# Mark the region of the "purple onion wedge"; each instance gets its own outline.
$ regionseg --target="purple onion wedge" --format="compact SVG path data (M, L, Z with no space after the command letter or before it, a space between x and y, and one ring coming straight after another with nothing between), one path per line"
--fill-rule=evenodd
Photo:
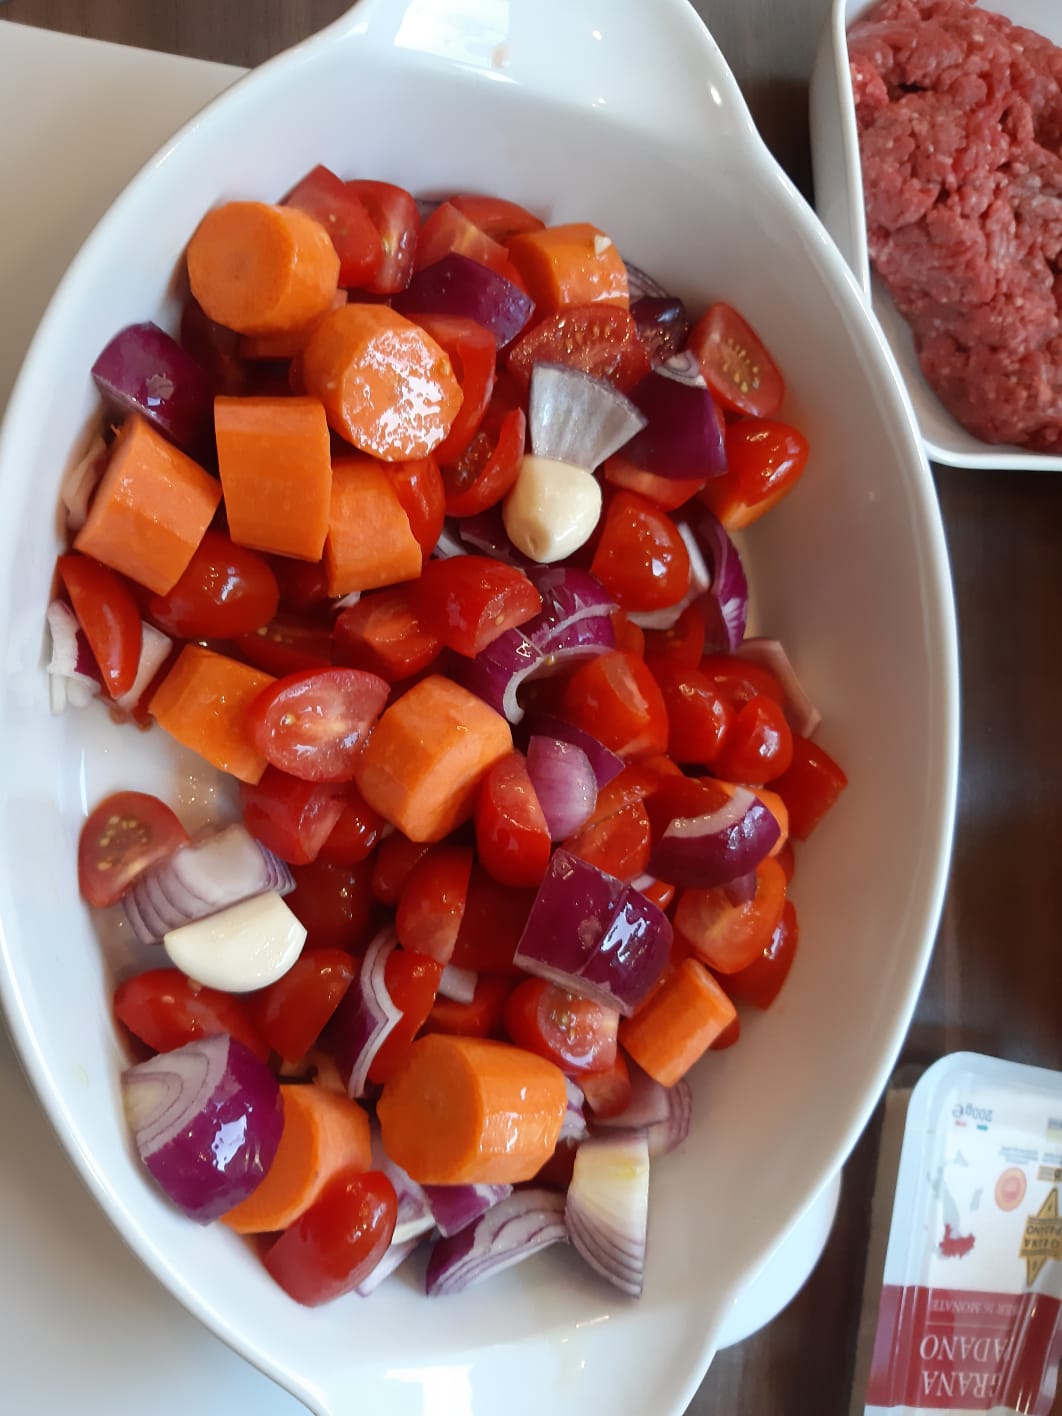
M335 1061L350 1096L356 1099L365 1095L369 1069L382 1044L402 1017L387 988L385 976L386 961L398 943L393 928L384 928L371 942L361 962L358 976L344 995L330 1024Z
M670 377L664 364L643 378L630 393L630 400L647 419L647 425L624 447L624 456L635 465L659 476L681 479L706 478L722 474L726 469L722 423L710 391L678 376L677 368Z
M439 1240L433 1249L426 1271L426 1291L429 1296L444 1296L462 1291L470 1285L523 1261L532 1255L557 1242L566 1242L568 1236L564 1218L565 1197L552 1190L527 1188L515 1192L489 1209L481 1218L452 1237Z
M419 314L452 315L471 319L491 332L499 349L504 348L527 324L534 307L530 297L505 277L478 262L458 253L452 253L415 273L408 287L392 298L392 307L409 318Z
M152 322L129 325L113 337L93 364L92 376L109 410L123 420L129 413L139 413L175 444L194 457L210 446L213 427L213 387L203 367L168 334Z
M571 1242L588 1264L599 1274L632 1298L641 1296L644 1282L650 1165L647 1139L642 1132L628 1132L588 1139L577 1150L572 1180L567 1193L565 1213Z
M654 847L648 864L649 872L659 879L682 888L704 889L726 885L751 873L776 845L781 831L776 818L753 792L738 786L732 794L717 810L695 817L676 817L670 821Z
M512 1185L468 1184L423 1187L423 1192L431 1209L436 1226L443 1237L452 1237L465 1229L495 1205L509 1196L513 1190Z
M597 796L597 782L589 759L583 749L559 738L534 735L529 740L526 754L528 773L542 809L552 841L564 840L584 825L593 812Z
M529 400L528 431L533 455L570 464L591 472L622 447L646 424L646 417L614 385L578 369L553 363L539 362L532 366Z

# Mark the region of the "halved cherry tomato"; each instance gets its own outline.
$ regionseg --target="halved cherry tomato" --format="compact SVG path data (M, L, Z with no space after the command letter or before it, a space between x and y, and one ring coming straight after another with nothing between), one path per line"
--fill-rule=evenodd
M646 871L651 851L651 831L649 818L642 800L631 800L610 811L596 811L590 821L563 843L567 851L619 879L629 882Z
M596 1120L606 1120L620 1115L630 1103L632 1094L632 1084L627 1060L622 1050L618 1050L611 1068L598 1072L585 1072L581 1074L579 1083L586 1102Z
M370 731L386 703L391 688L383 678L356 668L330 668L291 675L275 680L256 697L246 713L250 736L257 751L274 766L300 779L318 782L350 782Z
M269 765L258 784L240 784L241 807L248 831L291 865L304 865L314 861L342 813L343 798L333 785L304 781Z
M450 204L470 219L473 223L494 240L503 244L516 235L543 229L545 223L517 203L497 197L465 194L450 197Z
M165 859L189 840L188 834L172 810L155 796L139 792L123 791L108 796L90 813L81 829L78 847L78 877L81 896L92 907L101 908L113 905L145 870Z
M384 249L380 234L369 211L350 183L346 183L325 166L319 165L308 173L284 199L283 205L295 207L313 217L327 230L340 260L339 285L344 288L366 288L379 271L384 259Z
M422 1031L426 1033L433 1032L459 1036L486 1037L495 1034L501 1027L505 1004L513 985L512 978L481 973L477 979L472 1002L465 1004L438 995Z
M115 991L113 1006L117 1019L152 1051L160 1053L174 1050L195 1039L226 1033L243 1043L263 1061L269 1058L270 1046L256 1027L246 1001L232 994L208 988L189 979L177 968L159 968L126 979Z
M254 633L241 636L230 641L230 648L237 657L266 672L277 676L329 667L333 658L333 639L328 627L289 617L278 617Z
M390 478L425 559L431 555L439 539L445 518L445 491L438 463L434 455L402 463L383 464Z
M727 991L734 1000L748 1003L765 1010L773 1002L789 974L798 947L799 931L795 909L791 901L787 899L779 922L761 954L743 969L729 974L726 981Z
M709 1045L711 1050L725 1050L739 1042L741 1031L741 1019L740 1014L736 1014L732 1020L726 1027ZM732 975L727 979L728 985L727 991L729 996L729 983Z
M645 631L630 619L626 611L621 609L613 612L610 616L614 631L616 648L644 659L645 655Z
M648 612L676 605L689 589L691 569L688 549L674 521L656 505L634 492L620 490L609 499L590 572L611 592L622 608L629 612Z
M431 848L431 843L412 842L400 832L394 831L382 840L373 861L371 888L373 897L382 904L396 906L407 877L416 864Z
M57 564L59 575L68 593L74 613L84 633L103 676L104 685L112 697L119 697L133 687L140 660L142 633L140 612L132 590L116 572L86 555L71 551L60 557Z
M780 707L784 707L785 701L784 689L772 673L763 666L731 654L715 653L702 656L699 669L712 680L720 692L735 709L741 709L754 697L763 696L771 699Z
M508 279L519 278L504 246L486 232L455 205L449 201L440 203L424 222L419 233L413 270L418 271L436 262L451 253L460 254L485 266Z
M523 409L492 404L468 446L453 464L443 469L447 515L461 518L479 514L500 502L516 481L525 449L526 419Z
M337 659L377 674L393 684L424 670L436 659L442 648L441 642L422 622L415 606L413 584L401 584L363 595L358 603L341 611L336 621L334 629Z
M593 303L572 307L541 320L517 339L508 352L506 363L509 371L523 388L529 385L533 365L538 362L558 363L581 370L612 383L623 392L629 392L650 370L650 359L639 336L636 323L628 311L615 306Z
M723 475L711 478L705 484L699 498L729 530L738 530L753 523L780 500L797 483L805 468L808 457L808 442L798 430L778 421L749 417L729 423L725 435L727 470Z
M276 615L280 594L277 579L267 560L256 552L234 544L226 534L208 529L194 553L186 571L165 596L153 595L147 599L145 607L148 618L167 634L188 639L226 639L251 634L268 624Z
M442 843L432 847L413 867L403 883L396 910L395 925L399 941L405 949L428 956L445 965L452 956L464 912L473 857L471 847Z
M292 1299L306 1307L318 1306L353 1290L373 1271L392 1241L397 1217L397 1198L391 1182L380 1172L355 1173L347 1171L331 1180L318 1200L285 1230L263 1257L266 1268L277 1283Z
M484 869L501 884L517 887L533 887L540 883L549 864L551 845L549 830L522 753L515 752L493 764L479 788L475 813L476 853Z
M298 616L325 617L331 614L331 603L328 590L327 573L323 562L308 562L295 560L281 555L270 557L269 563L280 592L280 606Z
M679 898L674 917L674 926L696 956L716 972L729 975L745 968L766 948L781 918L785 902L785 875L775 860L767 858L756 868L756 890L752 901L734 905L724 886L700 890L686 889Z
M455 316L426 314L415 316L416 320L448 355L462 392L462 403L445 439L434 451L440 465L449 466L463 454L481 424L491 399L495 383L496 349L494 338L487 329L472 320Z
M285 902L307 930L307 947L314 949L334 949L356 954L362 952L370 937L373 914L370 866L366 861L353 866L332 864L319 860L292 868L296 886Z
M661 688L669 722L668 753L679 764L713 765L737 718L737 713L711 680L696 667L687 667L667 657L651 661L650 666Z
M356 966L349 953L341 949L311 948L304 950L296 962L282 978L247 997L247 1006L262 1038L288 1063L297 1063L313 1047L352 982Z
M705 487L704 479L681 479L664 477L636 466L619 452L607 459L603 467L603 476L607 483L639 494L666 511L672 511L682 506Z
M645 659L652 669L661 661L681 667L696 668L701 661L705 639L705 620L700 606L696 603L688 606L668 630L647 630L645 636Z
M368 1077L372 1083L383 1084L390 1078L406 1056L411 1044L428 1017L435 1002L443 967L436 959L397 947L388 956L384 971L384 982L392 1001L401 1012L401 1017L382 1043L369 1068Z
M619 651L610 651L579 666L568 681L562 700L563 715L572 723L590 733L626 760L666 752L668 729L666 709L660 689L645 663L636 656Z
M760 339L743 318L728 305L718 302L710 307L691 332L687 346L697 357L703 375L711 391L725 409L757 417L770 417L781 407L785 393L784 381Z
M678 817L691 818L716 812L724 805L732 793L733 788L710 777L690 777L683 775L663 777L654 790L644 799L651 824L654 843L658 841L674 818Z
M471 871L464 913L451 962L456 967L489 974L510 975L520 972L513 960L536 894L534 889L517 889L499 884L476 861Z
M249 392L252 375L248 365L240 355L241 335L210 320L197 302L189 296L182 310L179 335L179 343L208 374L215 394L238 396Z
M725 779L747 785L763 785L782 775L791 764L793 755L793 736L782 708L767 696L756 696L748 701L725 728L721 741L715 748L711 764L714 772Z
M847 776L830 755L818 744L794 733L792 737L793 750L791 763L785 772L772 781L772 788L782 799L789 813L789 828L791 836L801 840L806 839L834 804L847 784Z
M608 1071L616 1062L619 1013L585 997L567 991L543 979L530 978L516 987L507 1000L504 1018L506 1030L513 1042L529 1051L545 1058L569 1073Z
M420 622L446 646L469 658L474 657L501 635L532 618L542 610L540 593L521 570L487 556L462 555L427 562L413 590L414 603Z
M331 864L354 865L368 858L381 838L386 824L385 819L365 802L356 788L351 785L343 793L341 814L321 847L317 859Z
M392 294L405 289L411 277L420 223L415 201L409 192L395 185L380 181L358 179L344 184L364 205L382 241L382 259L374 274L358 287L374 294Z

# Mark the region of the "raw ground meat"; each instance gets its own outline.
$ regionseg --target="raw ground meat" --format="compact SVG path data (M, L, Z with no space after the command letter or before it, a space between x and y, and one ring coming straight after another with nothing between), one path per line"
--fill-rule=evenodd
M861 148L870 257L901 313L911 325L924 374L946 407L966 429L989 443L1010 442L1062 456L1062 51L1045 38L977 7L975 0L886 0L849 31L849 53Z

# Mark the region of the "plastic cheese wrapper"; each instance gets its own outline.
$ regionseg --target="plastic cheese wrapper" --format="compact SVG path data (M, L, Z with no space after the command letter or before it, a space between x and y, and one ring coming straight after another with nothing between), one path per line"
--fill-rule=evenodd
M955 1053L936 1063L911 1087L909 1074L899 1073L887 1093L852 1402L852 1416L937 1411L963 1416L987 1412L1051 1416L1062 1340L1062 1074L970 1053Z

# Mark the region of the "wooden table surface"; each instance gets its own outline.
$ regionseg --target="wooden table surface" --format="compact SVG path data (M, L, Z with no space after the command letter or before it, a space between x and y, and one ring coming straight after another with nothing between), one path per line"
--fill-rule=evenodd
M962 658L962 768L951 882L934 959L901 1060L926 1065L947 1052L966 1049L1062 1069L1062 893L1058 886L1062 865L1062 477L1046 474L935 469L946 528L957 602ZM841 1203L830 1243L814 1275L788 1309L760 1334L718 1355L687 1416L839 1416L848 1409L880 1116L879 1109L845 1169ZM348 8L343 0L8 0L2 15L12 20L202 58L252 66L315 30ZM807 122L807 80L829 0L699 0L700 7L742 85L757 122L772 148L805 192L811 191Z

